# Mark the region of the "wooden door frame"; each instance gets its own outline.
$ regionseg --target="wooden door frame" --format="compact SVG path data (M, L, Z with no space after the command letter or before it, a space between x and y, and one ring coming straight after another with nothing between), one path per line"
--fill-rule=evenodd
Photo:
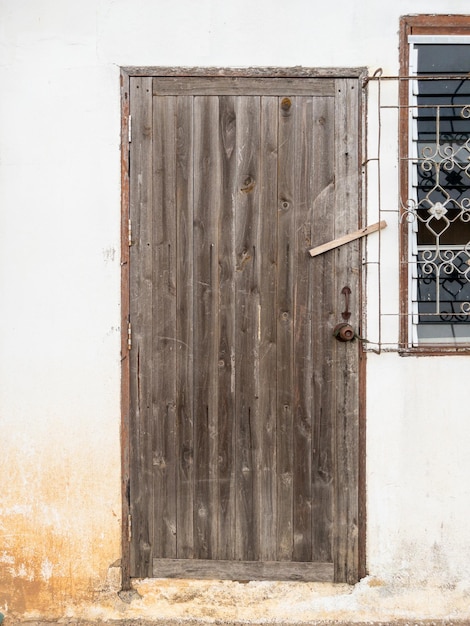
M121 101L121 466L122 528L122 591L131 590L130 559L130 537L131 531L130 508L130 435L129 429L130 405L130 371L128 353L131 348L130 305L130 273L129 269L131 237L129 217L130 213L129 138L131 129L129 121L130 107L130 79L136 77L215 77L266 78L356 78L361 91L359 108L358 135L359 165L362 169L362 156L365 152L365 92L364 87L367 70L363 68L309 68L305 67L283 68L276 67L236 68L142 67L122 67L120 75ZM357 475L358 481L358 518L355 522L355 539L357 543L357 561L352 575L346 577L346 582L352 584L366 575L366 493L365 474L366 456L365 452L366 352L359 346L359 418L354 434L357 443L358 455ZM364 212L362 183L358 189L360 209L359 223ZM362 321L364 306L363 289L359 298ZM364 181L361 170L358 174L358 180Z

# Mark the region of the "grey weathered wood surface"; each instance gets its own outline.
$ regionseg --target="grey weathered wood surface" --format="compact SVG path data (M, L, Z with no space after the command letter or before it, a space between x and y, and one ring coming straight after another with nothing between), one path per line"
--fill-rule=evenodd
M277 300L276 304L277 322L277 334L276 343L277 355L276 372L277 402L277 518L276 523L278 560L288 560L292 558L293 536L293 425L294 368L293 357L294 323L293 317L294 305L294 292L295 218L295 180L296 148L295 124L297 117L297 100L288 98L283 104L279 102L278 156L277 241Z
M259 528L260 512L259 505L258 456L260 447L257 425L260 419L258 407L259 389L258 305L261 286L258 259L260 253L259 242L259 205L258 201L260 149L260 121L259 98L248 96L238 98L236 107L237 161L236 179L239 183L234 196L235 221L234 236L235 266L236 273L235 286L235 306L232 312L235 322L235 338L234 342L235 360L235 447L236 457L235 470L236 480L235 503L236 511L235 556L236 560L259 560Z
M131 576L197 576L352 580L357 573L357 494L358 344L336 344L331 331L342 316L341 288L348 283L353 291L353 319L359 320L359 243L354 243L311 260L309 248L359 226L358 80L302 79L308 90L289 81L272 95L253 95L253 81L220 79L131 79L131 111L133 118L130 207L134 235L131 249L130 310L133 332L131 356ZM258 94L269 94L274 82L258 79Z
M312 354L317 356L312 377L313 413L312 436L312 515L313 521L312 556L313 560L325 561L334 560L331 541L334 515L333 505L334 467L334 446L333 413L325 409L335 406L335 390L331 357L331 352L334 348L331 339L331 331L338 319L334 281L334 256L324 254L321 258L308 259L309 276L312 283ZM332 98L314 102L313 161L316 165L312 183L312 200L310 206L312 225L310 243L306 247L334 236L334 222L331 209L335 201L335 158L334 154L335 100Z
M209 95L222 96L226 95L259 96L285 96L289 94L298 94L308 95L312 94L330 96L334 95L335 83L334 79L318 78L265 78L261 80L257 78L241 78L235 77L219 77L216 82L212 77L195 77L189 80L185 77L158 77L153 80L153 95L180 95L189 94L193 96L202 95Z
M204 77L219 78L223 77L256 78L308 78L354 78L358 79L363 77L366 71L365 67L327 68L315 68L302 66L284 67L231 67L227 68L213 67L189 67L149 66L142 67L136 66L122 67L122 72L131 77L182 77L189 78Z
M348 243L352 241L376 232L386 227L387 225L386 220L381 221L348 234L343 235L309 250L309 254L313 257Z
M266 97L261 100L261 135L262 157L260 161L258 190L260 210L258 214L260 225L259 248L257 259L262 287L259 291L259 308L257 314L258 336L257 352L259 364L258 381L259 394L258 403L260 420L257 425L258 438L260 443L259 456L260 509L261 513L259 523L260 561L275 561L278 557L276 536L273 530L276 526L278 513L277 492L277 394L277 384L274 384L277 360L277 321L278 317L277 302L277 230L276 225L278 212L278 128L279 108L278 97ZM272 227L266 227L266 223L271 223Z
M313 560L312 549L313 528L317 521L312 517L312 429L314 423L313 404L313 379L315 360L313 352L314 321L312 315L314 292L311 268L306 262L305 250L309 243L314 225L312 212L298 207L309 207L312 196L312 189L316 175L313 155L314 139L314 103L321 99L310 97L296 98L295 125L295 160L293 182L293 204L295 215L293 222L294 240L292 250L294 295L292 313L294 335L292 345L293 353L292 357L293 367L292 384L294 390L292 411L293 415L292 449L293 493L293 551L292 558L296 561L308 562ZM322 450L328 442L322 441ZM321 158L328 158L326 151Z
M151 91L151 78L136 78L131 83L130 96L135 123L140 136L130 159L130 215L134 217L130 258L130 310L134 327L133 338L133 348L130 354L130 386L131 406L129 423L130 437L130 485L131 501L130 512L133 521L130 571L132 576L147 576L152 564L153 518L141 512L154 508L153 476L150 470L152 462L152 444L149 429L152 423L151 415L152 383L151 370L153 366L152 345L153 324L152 307L153 289L153 262L152 258L153 242L152 220L153 184L152 159L152 100L148 95Z
M233 383L236 367L233 348L236 334L233 312L236 305L235 283L236 279L236 262L234 246L234 236L236 209L232 199L237 193L236 185L238 162L237 156L236 99L230 96L221 97L219 109L221 154L221 189L219 263L219 291L218 381L218 464L219 514L217 536L219 559L235 559L236 535L235 514L236 510L235 475L236 444L235 403L236 395Z
M329 582L333 582L334 568L332 563L286 562L270 562L207 560L161 559L154 559L153 576L157 578L190 578L195 577L203 579L236 580L273 580Z
M334 469L334 497L333 548L335 568L335 579L352 583L357 580L359 499L358 471L359 459L359 358L360 342L343 343L335 341L333 353L333 369L335 384L335 400L333 418L335 448ZM360 166L359 154L360 144L357 135L359 124L359 108L358 85L351 81L338 79L335 103L335 173L336 185L334 219L335 227L335 237L356 229L359 212L358 201L358 178ZM349 286L351 290L350 310L352 323L360 321L360 242L356 240L331 252L335 255L334 282L334 293L336 300L336 310L344 310L344 301L341 291L344 286Z
M193 346L194 405L193 414L195 439L194 443L195 501L194 511L195 529L194 544L195 558L217 558L217 532L218 510L217 477L217 410L218 332L218 301L219 295L218 272L219 238L219 216L221 187L220 182L220 155L218 141L218 99L205 96L194 99L194 167L193 173L194 195L194 242L193 255L194 269ZM161 553L161 548L157 546L157 555Z
M192 558L194 554L194 521L193 517L194 503L194 439L193 418L194 406L193 351L192 347L193 329L194 285L193 255L181 254L182 249L192 250L194 245L193 217L194 213L193 186L193 99L189 97L179 97L177 102L176 123L176 218L178 257L176 265L176 300L178 325L175 346L177 353L176 396L177 450L177 491L175 495L177 512L176 526L177 554L183 558Z
M153 284L152 313L153 328L152 345L153 362L152 383L152 457L154 488L154 499L163 523L154 525L154 536L164 555L170 557L176 554L176 473L176 349L177 327L176 302L176 262L177 250L176 227L176 155L175 150L176 130L175 126L176 98L153 98L153 200L152 204L153 254Z

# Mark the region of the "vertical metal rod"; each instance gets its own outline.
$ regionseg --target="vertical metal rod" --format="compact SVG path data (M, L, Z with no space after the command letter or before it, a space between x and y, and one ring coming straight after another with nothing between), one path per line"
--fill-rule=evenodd
M377 184L379 220L382 220L381 191L381 170L380 166L381 148L381 76L378 76L378 88L377 95L378 117L377 142ZM381 248L381 233L379 229L378 235L379 239L378 240L378 354L381 354L382 342L382 304L381 281L381 257L382 253Z

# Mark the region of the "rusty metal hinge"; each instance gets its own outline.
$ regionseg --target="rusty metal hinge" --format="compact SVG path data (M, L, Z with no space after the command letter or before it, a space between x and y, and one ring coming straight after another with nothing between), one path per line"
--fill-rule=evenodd
M128 120L128 143L131 143L132 141L132 117L133 116L129 115Z
M128 516L128 542L131 542L132 538L132 517L130 513Z
M132 328L131 323L132 322L128 321L127 334L127 345L129 352L132 348Z

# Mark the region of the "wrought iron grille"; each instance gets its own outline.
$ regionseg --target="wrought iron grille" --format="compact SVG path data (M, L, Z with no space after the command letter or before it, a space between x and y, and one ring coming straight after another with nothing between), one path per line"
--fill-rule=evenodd
M412 300L417 308L419 324L459 324L468 322L470 309L470 105L453 104L435 105L426 104L414 106L410 109L417 131L417 139L413 139L412 149L415 154L410 157L410 173L412 197L407 198L404 204L404 217L412 226L411 263L415 262L416 293Z

